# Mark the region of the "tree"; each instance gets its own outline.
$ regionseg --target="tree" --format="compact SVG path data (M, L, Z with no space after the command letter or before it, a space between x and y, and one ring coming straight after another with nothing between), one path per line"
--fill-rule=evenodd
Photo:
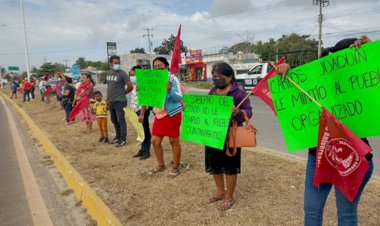
M38 78L42 77L46 74L52 74L56 72L56 66L51 63L52 62L46 62L48 63L44 63L38 70L37 68L37 76Z
M279 53L277 57L285 55L287 61L290 65L295 66L309 62L315 60L317 57L316 53L317 49L318 41L314 39L310 39L308 35L301 35L293 33L289 35L283 35L277 40L270 38L268 42L259 41L254 45L255 49L255 53L259 54L262 60L266 61L275 60L277 53Z
M136 48L132 50L130 50L130 53L146 53L144 48Z
M4 67L0 67L0 74L2 77L5 73L6 75L6 69Z
M254 52L254 43L245 41L236 44L232 46L228 49L229 52L233 52L235 54L240 51L244 53L250 53Z
M80 69L84 69L88 67L86 66L88 66L84 57L79 57L76 61L76 63L79 67Z
M173 50L174 44L176 38L172 33L169 38L162 41L161 45L157 47L153 50L156 54L160 54L171 55ZM180 43L180 48L181 52L187 52L188 50L186 46L184 46L182 39Z

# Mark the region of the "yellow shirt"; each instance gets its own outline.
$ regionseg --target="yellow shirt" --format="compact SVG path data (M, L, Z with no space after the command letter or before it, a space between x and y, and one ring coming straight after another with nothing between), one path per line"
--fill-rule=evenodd
M97 119L98 118L103 117L107 117L108 110L107 109L107 105L105 100L103 100L99 102L97 100L94 105L94 106L96 114Z

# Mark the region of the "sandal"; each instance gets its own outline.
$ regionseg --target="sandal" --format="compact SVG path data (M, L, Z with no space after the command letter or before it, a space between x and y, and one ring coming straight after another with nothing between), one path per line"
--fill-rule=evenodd
M229 201L222 201L224 202L220 204L218 208L219 210L224 211L228 210L234 205L235 201L233 200Z
M149 171L150 174L153 174L165 171L166 167L165 165L157 165L159 166L155 166L157 167Z
M213 195L209 198L208 203L211 203L219 201L224 199L224 195L222 196Z
M176 177L180 174L179 169L177 168L172 167L167 176L167 177L172 179Z

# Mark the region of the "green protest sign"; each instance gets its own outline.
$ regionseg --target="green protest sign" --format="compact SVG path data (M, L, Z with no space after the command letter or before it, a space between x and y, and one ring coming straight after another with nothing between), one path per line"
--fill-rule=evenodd
M138 105L143 106L148 106L157 107L163 110L164 106L164 103L167 91L167 83L169 79L169 74L168 70L148 70L136 69L136 81L138 89L138 93L137 97L138 101Z
M380 117L378 116L380 111L380 40L363 45L360 49L349 48L327 56L291 70L286 75L296 83L337 118L352 130L359 137L375 136L380 135ZM317 146L318 138L319 118L322 110L288 80L279 76L269 79L268 83L278 117L289 151L295 151Z
M185 109L183 115L181 131L181 139L192 142L212 147L223 150L223 149L231 116L231 109L233 106L233 98L230 96L204 95L197 95L185 94L184 99Z

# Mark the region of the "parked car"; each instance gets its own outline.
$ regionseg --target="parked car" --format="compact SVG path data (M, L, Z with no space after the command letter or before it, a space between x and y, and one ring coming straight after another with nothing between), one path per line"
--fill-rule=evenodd
M268 63L258 63L258 64L251 68L247 73L239 74L236 75L236 79L238 84L242 86L246 91L251 91L258 83L268 72L272 67L272 65Z

